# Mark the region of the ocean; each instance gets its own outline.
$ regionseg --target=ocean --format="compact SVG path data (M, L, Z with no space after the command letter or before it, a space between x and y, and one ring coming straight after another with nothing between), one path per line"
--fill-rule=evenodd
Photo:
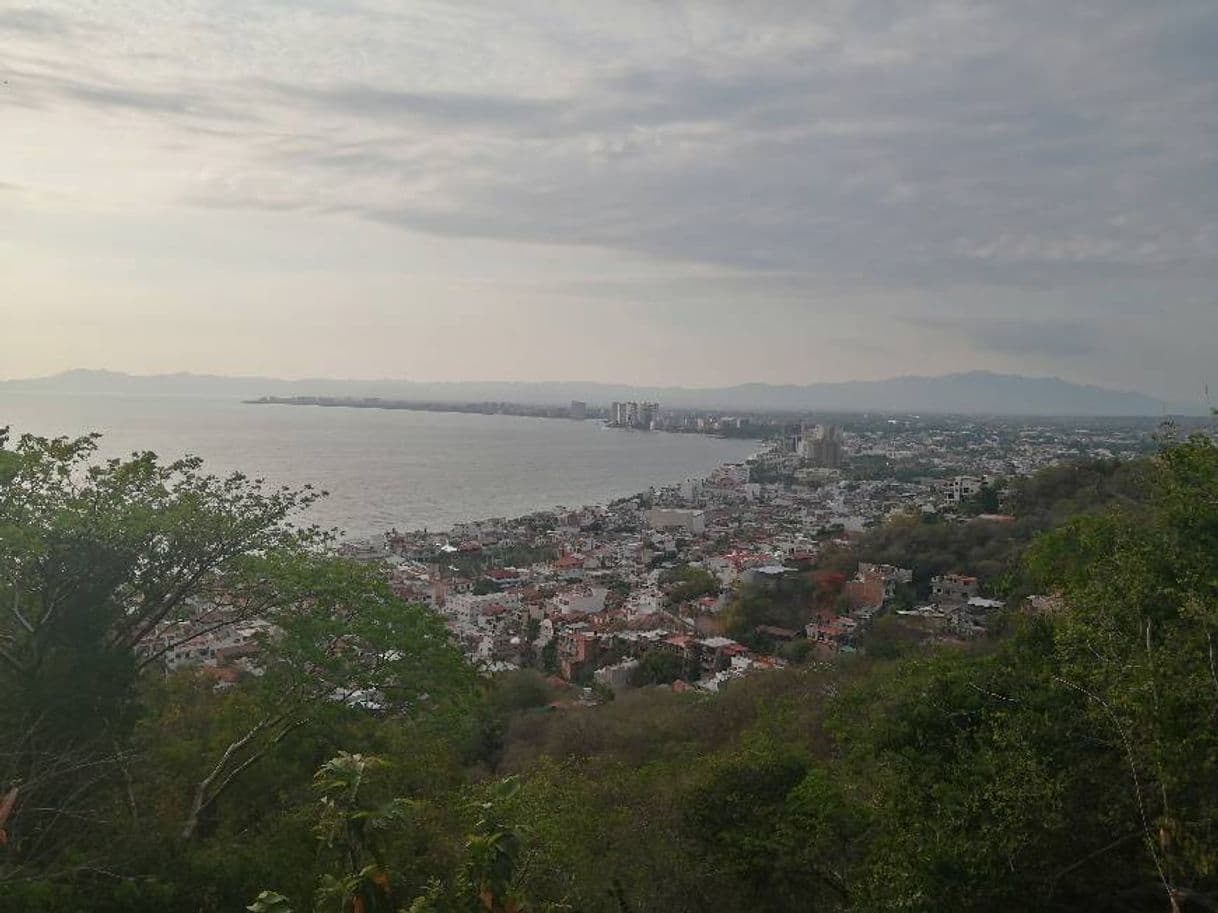
M756 442L692 435L636 432L602 427L599 422L467 414L247 404L235 399L166 396L0 393L0 427L10 425L13 432L73 436L92 431L102 432L101 456L115 456L150 449L166 460L189 453L203 457L207 470L220 474L238 470L272 483L299 486L309 483L330 493L304 519L342 530L350 538L373 538L390 529L446 528L459 521L516 516L553 507L601 503L647 489L707 474L718 465L743 459L757 448Z

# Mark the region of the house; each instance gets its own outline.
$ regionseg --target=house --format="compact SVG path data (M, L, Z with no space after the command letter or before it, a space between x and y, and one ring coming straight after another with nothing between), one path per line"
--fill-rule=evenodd
M584 668L594 660L597 652L597 638L595 633L583 626L570 626L558 635L557 651L561 674L568 680L575 678Z
M985 631L995 613L1004 608L1004 603L999 600L990 599L979 597L972 597L966 603L956 609L955 622L957 630L965 636L977 636Z
M912 570L896 567L891 565L860 562L855 578L847 582L843 589L843 595L852 612L868 616L879 610L887 600L894 596L898 585L911 583L912 579Z
M910 584L914 578L912 569L901 568L894 565L860 562L858 572L860 576L878 576L882 578L889 589L893 591L898 584ZM886 594L891 598L892 592Z
M555 560L551 566L556 575L564 579L573 580L582 580L585 575L585 560L582 556L568 553Z
M594 681L611 689L615 692L621 691L629 687L632 673L638 668L640 662L636 659L626 659L621 662L598 669L593 675Z
M986 483L985 478L965 476L957 476L943 483L943 491L949 501L956 503L969 499L979 494Z
M744 583L749 584L761 582L773 582L788 574L793 573L794 569L782 565L772 564L768 564L749 568L741 573L740 578Z
M731 664L733 657L747 656L749 648L729 638L719 636L706 638L696 641L699 654L699 663L704 676L712 676L716 673L727 669Z
M805 628L806 637L811 644L821 652L834 653L851 646L858 624L856 620L848 616L838 616L834 617L822 616L809 623Z
M970 598L979 595L979 583L976 577L960 574L948 574L932 578L931 583L931 591L932 597L935 601L945 603L967 603Z
M561 615L581 615L598 614L604 610L608 591L605 587L581 585L560 592L553 597L551 604L554 611Z

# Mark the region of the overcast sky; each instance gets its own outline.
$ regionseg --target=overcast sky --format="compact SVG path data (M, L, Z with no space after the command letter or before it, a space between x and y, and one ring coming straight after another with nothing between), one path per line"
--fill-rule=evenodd
M14 5L0 0L0 377L32 376L69 368L429 379L570 379L715 385L754 380L799 383L985 368L1085 381L1196 401L1207 379L1218 389L1218 8L1213 1L1046 2L540 3L136 0Z

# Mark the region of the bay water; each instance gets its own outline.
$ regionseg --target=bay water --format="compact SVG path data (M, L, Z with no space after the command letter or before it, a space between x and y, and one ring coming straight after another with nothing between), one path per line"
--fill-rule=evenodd
M200 455L211 473L240 471L273 484L300 486L308 482L330 493L306 515L309 521L339 528L352 538L374 538L389 529L441 529L463 520L516 516L543 509L598 503L705 474L722 463L742 460L757 448L756 442L683 434L637 432L603 427L599 422L489 415L352 408L246 404L237 399L172 396L0 392L0 427L51 436L101 432L100 455L117 456L150 449L166 460L189 454Z

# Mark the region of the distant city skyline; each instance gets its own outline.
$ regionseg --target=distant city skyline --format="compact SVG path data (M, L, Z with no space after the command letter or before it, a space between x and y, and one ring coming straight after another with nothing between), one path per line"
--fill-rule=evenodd
M588 381L714 387L745 383L806 384L976 370L1046 376L1193 403L1218 382L1213 349L1218 329L1218 8L1213 2L937 3L899 7L863 0L819 4L619 3L588 5L397 2L259 4L50 1L0 9L0 117L0 378L33 377L85 366L123 371L425 380Z
M1076 384L1056 377L1036 377L980 371L934 375L907 375L879 380L799 385L753 383L713 386L654 386L582 381L421 381L380 378L367 379L312 377L298 380L263 376L224 376L180 372L150 375L105 371L75 370L39 378L0 380L0 394L23 394L213 397L242 400L302 401L306 404L357 405L369 399L383 401L382 409L442 402L469 407L498 403L523 408L510 414L531 415L533 406L545 407L540 414L569 416L573 407L595 405L605 410L610 423L632 427L648 427L663 408L785 412L804 414L815 412L861 412L1067 416L1116 416L1211 415L1213 399L1205 395L1174 401L1137 391ZM475 407L456 411L486 411Z

